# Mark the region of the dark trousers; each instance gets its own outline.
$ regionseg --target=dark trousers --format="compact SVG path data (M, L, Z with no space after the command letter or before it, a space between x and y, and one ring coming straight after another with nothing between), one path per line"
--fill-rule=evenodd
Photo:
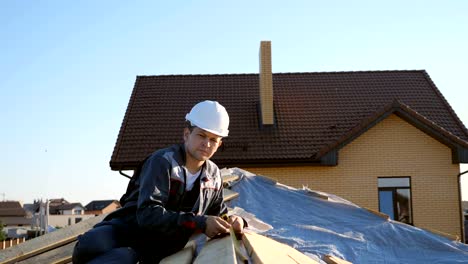
M124 223L117 219L114 219L110 221L105 221L98 224L95 227L79 237L74 249L72 261L76 264L87 263L133 263L131 264L137 263L140 257L138 252L133 248L135 244L135 233L127 227Z
M117 218L108 221L104 221L96 225L90 230L79 237L74 249L72 260L74 264L93 263L158 263L161 259L182 249L187 242L190 234L186 234L181 236L165 237L143 230L138 229L135 223L129 223Z

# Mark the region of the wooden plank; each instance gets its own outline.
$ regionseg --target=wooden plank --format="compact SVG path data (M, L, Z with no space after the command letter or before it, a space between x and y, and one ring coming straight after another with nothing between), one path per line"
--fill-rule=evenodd
M74 225L65 227L50 233L43 235L2 251L0 255L0 264L5 264L14 263L31 257L72 242L76 240L77 236L85 232L90 229L96 224L101 221L107 215L102 215L86 220Z
M390 218L389 216L385 214L371 209L364 207L362 208L366 210L367 210L367 211L380 217L388 221Z
M297 264L314 264L319 263L293 248L287 245L278 242L274 240L258 234L247 232L244 233L243 241L248 253L254 264L267 263Z
M238 180L240 178L239 175L234 175L230 174L232 175L223 175L222 178L223 183L228 183Z
M60 259L56 261L51 263L52 264L73 264L72 261L72 256L68 256L70 257L65 257L62 259Z
M325 255L321 258L328 264L351 264L353 263L342 259L335 256L329 255Z
M223 191L224 202L226 202L238 197L239 195L239 193L232 191L228 189L224 188Z
M73 249L76 243L76 241L75 241L43 253L29 258L25 260L16 263L21 264L26 264L47 263L66 263L71 262L72 252L73 254Z
M237 258L235 251L233 242L230 236L225 237L211 240L207 242L193 263L196 264L237 264L236 258Z
M194 244L189 242L184 249L176 253L165 258L160 261L160 264L169 264L173 263L182 264L188 264L192 263L196 246L195 242Z
M319 193L315 191L309 190L307 190L307 194L314 197L319 198L323 200L328 200L329 198L329 197L323 194Z
M272 229L274 228L270 225L266 223L255 217L255 215L250 213L239 207L236 207L232 209L228 207L230 214L239 216L243 218L248 223L249 229L250 230L256 233L261 233Z
M237 239L236 235L232 226L230 228L230 235L234 248L237 258L238 262L243 263L249 260L248 254L246 254L245 250L241 250L240 244L238 240Z

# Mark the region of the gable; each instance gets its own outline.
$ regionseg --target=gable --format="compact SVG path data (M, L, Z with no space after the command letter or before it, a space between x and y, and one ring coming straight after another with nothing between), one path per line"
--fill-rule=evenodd
M430 164L443 164L442 167L452 166L451 149L447 146L395 114L391 114L344 147L340 152L340 165L347 165L345 163L354 163L359 162L366 164L366 168L376 166L384 167L386 163L393 164L393 169L385 176L405 176L411 173L415 170L420 170ZM456 171L457 165L453 165Z

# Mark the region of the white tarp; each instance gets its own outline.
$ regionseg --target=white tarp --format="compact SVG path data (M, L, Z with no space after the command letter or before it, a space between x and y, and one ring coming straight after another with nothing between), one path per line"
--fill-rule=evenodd
M258 177L240 169L230 169L235 174L243 173L244 177L230 188L239 193L239 197L229 202L229 207L240 207L274 228L262 234L281 242L288 244L319 262L324 263L321 259L323 255L327 254L336 256L354 263L468 263L468 245L450 240L446 238L418 228L398 222L381 218L352 203L334 195L322 193L330 198L325 200L315 196L308 190L300 190L272 182L262 177Z

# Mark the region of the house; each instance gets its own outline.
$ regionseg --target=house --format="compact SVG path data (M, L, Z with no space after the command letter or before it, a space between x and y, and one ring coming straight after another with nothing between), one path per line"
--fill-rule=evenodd
M85 206L86 209L85 214L90 214L97 215L106 214L116 210L116 209L121 208L119 201L115 200L93 200Z
M185 115L195 103L204 100L216 100L226 107L231 119L229 136L212 159L221 167L241 167L256 174L274 176L281 182L296 187L303 186L339 195L361 206L386 213L394 220L463 237L459 175L461 163L468 163L468 131L431 79L425 70L336 72L272 73L270 42L262 42L260 50L260 74L177 75L137 76L135 83L110 162L111 170L134 170L143 159L155 150L181 141Z
M81 203L70 203L64 199L62 198L60 199L50 199L49 202L49 213L52 215L83 215L86 209Z
M4 226L29 226L31 223L31 217L29 217L19 201L4 201L0 203L0 220Z
M31 225L32 219L32 215L25 210L22 205L19 201L4 201L0 203L0 221L4 228L3 230L6 234L8 238L17 238L26 237L26 231Z
M51 227L62 227L75 224L87 219L94 217L94 215L85 215L86 208L80 203L69 203L66 199L62 198L56 199L49 199L44 202L40 200L39 201L35 201L33 205L28 206L34 213L33 222L32 220L33 225L38 227L44 229Z

